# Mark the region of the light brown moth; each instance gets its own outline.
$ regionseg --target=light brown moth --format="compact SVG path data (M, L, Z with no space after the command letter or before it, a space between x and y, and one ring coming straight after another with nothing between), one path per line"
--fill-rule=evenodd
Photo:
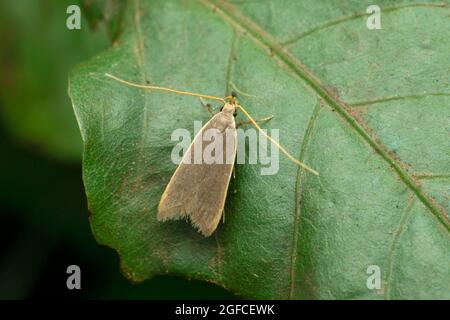
M291 156L284 148L264 132L257 123L237 101L235 94L224 99L217 97L156 86L136 84L119 78L107 73L106 76L125 84L139 88L164 91L222 101L223 105L220 111L209 120L196 135L170 180L159 202L157 217L159 221L183 219L189 219L195 228L207 238L216 230L223 213L229 184L233 170L236 153L236 145L237 141L235 116L238 109L248 118L250 123L254 126L292 161L306 170L316 175L319 173ZM215 149L216 153L214 158L219 161L208 163L202 158L200 164L195 157L197 151L200 154L220 137L222 142L222 148ZM203 134L212 130L214 139L207 140L203 139Z
M213 116L202 128L197 134L184 156L180 164L173 175L162 196L158 208L157 219L161 221L172 219L188 218L197 230L208 238L216 229L223 213L228 187L233 170L236 153L236 123L234 117L236 113L236 100L234 96L231 103L225 103L220 112ZM200 164L195 162L196 148L200 148L200 153L203 154L203 150L217 141L221 141L221 148L215 148L215 160L220 160L213 163L205 163L204 158ZM216 136L210 141L203 140L204 132L216 132Z

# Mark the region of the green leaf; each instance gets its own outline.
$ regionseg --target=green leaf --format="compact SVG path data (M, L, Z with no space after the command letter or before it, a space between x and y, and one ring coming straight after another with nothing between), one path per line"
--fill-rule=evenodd
M84 140L84 181L92 215L90 223L98 241L116 249L120 255L123 272L132 281L142 281L156 274L170 273L217 283L243 297L262 298L379 299L450 298L450 239L449 235L450 125L449 51L448 28L449 7L438 2L381 1L382 30L368 30L366 9L370 2L292 1L237 1L233 3L205 1L136 1L128 4L124 17L124 31L112 48L74 70L70 77L70 93ZM258 165L236 165L236 179L231 181L226 206L226 221L211 238L204 238L184 221L156 222L157 203L176 166L170 160L172 131L178 128L193 130L193 120L206 121L209 117L195 98L133 88L106 77L106 71L133 82L154 84L218 96L228 95L232 87L257 97L240 95L240 101L255 118L274 115L266 127L280 130L280 143L320 173L320 177L305 173L282 155L278 175L262 176ZM372 280L366 270L374 264L381 270L381 288L372 290L366 284Z

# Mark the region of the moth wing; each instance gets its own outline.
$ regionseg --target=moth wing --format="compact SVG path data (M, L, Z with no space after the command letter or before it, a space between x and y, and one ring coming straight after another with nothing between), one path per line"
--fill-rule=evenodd
M179 219L188 217L193 225L205 236L210 236L216 229L222 215L229 183L233 169L236 152L236 143L237 137L234 117L228 113L220 112L210 119L197 134L172 177L161 198L158 209L157 219L161 221L172 219ZM214 142L220 148L214 148L214 159L222 159L222 163L205 163L202 156L200 163L195 163L196 151L201 148L201 156L207 147L212 148ZM204 141L208 131L215 138L210 141Z

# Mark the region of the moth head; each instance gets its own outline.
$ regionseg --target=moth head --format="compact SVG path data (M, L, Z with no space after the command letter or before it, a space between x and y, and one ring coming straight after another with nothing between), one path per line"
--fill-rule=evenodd
M231 113L231 114L235 115L237 107L236 108L236 104L227 102L221 107L221 112L227 113Z
M230 96L226 98L229 102L227 102L221 107L220 111L222 112L234 114L232 115L235 116L237 115L237 110L239 107L239 105L237 101L237 95L235 91L232 91L231 96Z

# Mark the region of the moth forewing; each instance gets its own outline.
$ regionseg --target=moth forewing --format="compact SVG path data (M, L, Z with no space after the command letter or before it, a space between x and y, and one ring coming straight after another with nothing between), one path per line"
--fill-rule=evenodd
M232 174L236 152L236 145L237 137L235 120L228 103L223 109L209 120L196 135L172 177L161 198L158 209L157 219L163 221L184 218L188 218L195 227L205 236L210 236L216 229L223 213L229 182ZM200 162L198 158L201 154Z

